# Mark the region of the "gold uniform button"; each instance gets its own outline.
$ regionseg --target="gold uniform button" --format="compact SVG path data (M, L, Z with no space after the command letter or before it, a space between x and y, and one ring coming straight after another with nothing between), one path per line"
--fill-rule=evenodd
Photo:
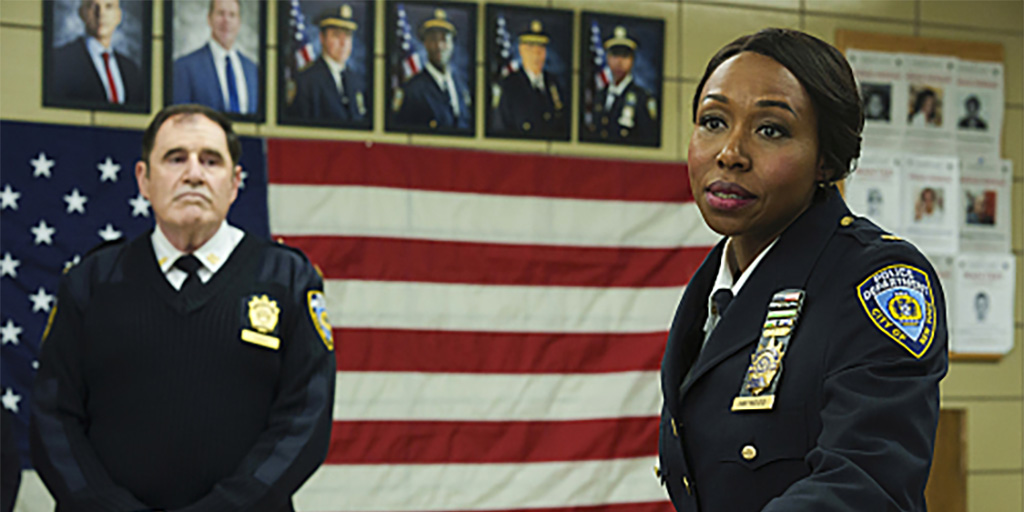
M676 423L673 418L669 421L671 421L672 430L674 437L678 437L677 427Z
M741 455L744 459L749 461L754 459L757 455L757 449L752 445L745 445L741 451Z
M690 482L686 476L682 476L682 481L686 490L688 495L692 495L691 485Z
M627 129L624 128L620 130L620 136L624 138L628 136L629 132Z
M531 127L531 124L528 122L524 122L522 125L522 129L525 131L530 131Z
M436 120L431 120L429 123L430 128L435 129L437 128L438 124Z
M661 476L660 469L658 466L654 466L653 469L656 478L660 478Z
M846 227L850 225L854 222L854 217L850 216L844 216L840 221L841 226Z
M610 122L608 117L603 117L601 121L602 124L604 125L608 125Z
M550 112L545 112L543 115L544 120L547 121L551 119L552 115Z

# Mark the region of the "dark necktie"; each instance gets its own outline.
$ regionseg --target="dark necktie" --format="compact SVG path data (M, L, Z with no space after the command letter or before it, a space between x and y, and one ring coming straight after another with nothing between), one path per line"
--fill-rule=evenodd
M715 312L720 318L724 315L730 304L733 298L733 293L728 289L719 289L713 293L712 300Z
M237 113L240 112L240 106L239 99L233 66L231 61L230 56L226 56L226 65L225 70L229 99L229 112Z
M201 282L198 273L201 263L193 254L187 254L180 257L175 261L174 266L179 269L187 273L187 277L179 291L182 294L191 292L201 286Z
M345 92L345 88L346 86L344 78L344 71L339 72L339 93L343 104L348 104L348 98Z

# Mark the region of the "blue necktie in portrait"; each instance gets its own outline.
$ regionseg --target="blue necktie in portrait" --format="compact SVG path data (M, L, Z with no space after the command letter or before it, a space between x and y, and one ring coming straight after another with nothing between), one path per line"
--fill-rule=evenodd
M229 98L228 112L236 113L240 112L239 100L236 81L230 56L225 56L226 64L225 71Z

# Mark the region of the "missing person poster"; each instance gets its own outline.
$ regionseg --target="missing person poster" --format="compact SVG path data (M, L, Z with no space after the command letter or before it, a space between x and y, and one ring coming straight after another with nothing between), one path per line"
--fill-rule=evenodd
M894 232L898 231L901 225L901 205L899 159L896 154L883 152L865 150L858 162L857 170L847 179L845 198L851 210L868 218L887 231Z
M952 98L951 111L955 116L955 128L958 152L963 156L999 154L1003 116L1004 92L1004 76L1003 63L966 61L960 60L957 66L956 89Z
M1012 161L980 157L972 160L962 158L960 183L961 205L959 217L960 246L962 251L1007 254L1011 251L1011 235Z
M901 58L905 59L905 71L907 99L900 110L906 116L905 147L908 151L932 154L950 155L955 154L954 134L955 110L951 103L955 101L954 89L957 64L958 60L952 57L908 54L901 54Z
M911 240L923 252L928 255L942 255L955 254L958 250L959 183L959 161L953 157L910 156L905 154L898 159L902 172L902 227L898 234Z
M956 312L956 322L951 338L951 351L962 353L1007 354L1013 347L1015 262L1013 255L962 254L956 260L956 295L946 294L949 303Z
M864 133L865 147L878 148L895 148L899 147L907 121L903 106L907 104L907 87L904 75L904 60L902 54L851 49L847 51L847 58L853 68L863 100L865 119Z

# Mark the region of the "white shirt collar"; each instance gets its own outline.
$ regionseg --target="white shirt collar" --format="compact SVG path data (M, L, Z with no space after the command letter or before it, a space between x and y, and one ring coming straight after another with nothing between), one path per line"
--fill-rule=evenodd
M450 67L443 73L434 66L428 59L426 63L425 68L437 83L442 90L449 91L449 85L453 85L452 80L452 76L450 71Z
M212 238L193 252L202 265L198 272L200 279L204 282L208 281L226 262L232 252L245 235L243 231L229 224L225 219ZM175 261L181 256L185 254L172 245L158 225L151 234L151 240L160 270L177 289L184 280L184 272L173 266ZM180 281L175 285L176 279L171 279L173 272L182 274Z
M109 52L113 54L113 48L104 47L95 37L89 36L85 37L85 42L87 49L92 56L98 56L105 52Z
M210 39L209 45L215 61L223 61L225 56L231 56L233 60L237 58L237 49L235 48L230 50L226 49L214 39Z
M723 289L731 290L734 298L739 294L741 289L764 257L774 246L778 240L777 236L751 263L741 274L738 279L734 279L733 273L728 262L728 253L732 242L731 238L727 240L722 252L717 276L706 301L708 310L708 316L705 326L705 342L718 322L720 316L712 309L714 292Z
M343 87L340 76L344 70L345 66L331 58L326 53L322 53L321 56L326 64L333 79L338 89L343 92L342 87Z
M528 78L531 84L531 86L538 87L543 90L545 85L543 73L536 75L532 73L525 68L522 69Z
M631 72L618 84L610 84L608 88L609 95L621 95L630 84L633 80L633 76Z

